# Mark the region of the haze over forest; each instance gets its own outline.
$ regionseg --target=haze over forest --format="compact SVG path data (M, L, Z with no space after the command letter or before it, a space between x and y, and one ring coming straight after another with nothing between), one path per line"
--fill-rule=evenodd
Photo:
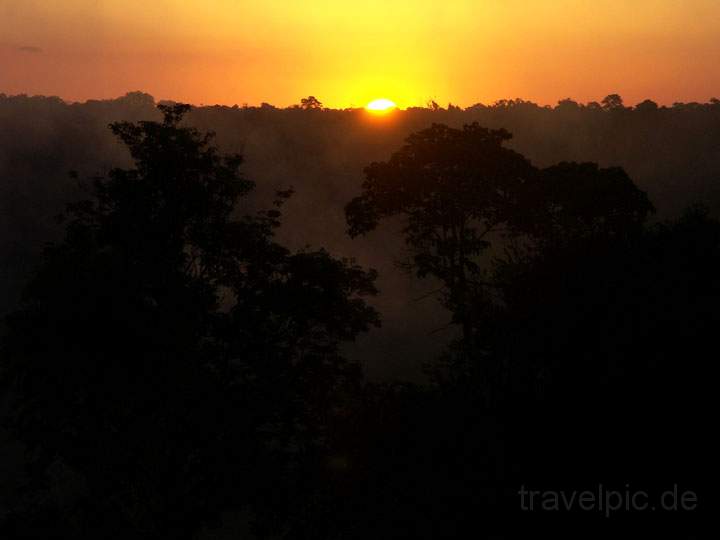
M562 161L592 161L604 166L622 166L657 208L656 220L674 217L691 204L702 203L715 214L720 210L720 103L715 98L705 103L678 103L667 108L646 100L632 106L623 103L621 96L612 95L600 102L579 103L567 98L552 108L517 99L465 108L438 105L395 111L391 117L373 117L364 110L302 109L299 104L282 109L266 104L259 107L196 107L188 117L188 123L217 133L217 142L224 151L240 152L244 156L243 173L258 184L254 199L260 207L270 200L275 190L292 186L297 192L287 203L280 237L294 247L325 246L333 253L356 258L361 264L380 270L378 306L383 314L384 326L354 346L372 374L418 378L423 363L441 350L452 330L436 331L446 326L449 318L432 299L412 301L434 288L405 274L394 265L398 254L403 252L402 238L386 229L363 239L351 240L346 233L344 206L357 190L367 164L388 158L408 134L436 122L458 127L474 122L490 128L506 128L514 136L508 145L526 155L536 166L547 166ZM107 129L107 123L119 120L158 119L154 97L136 91L118 99L71 104L54 97L1 96L0 169L0 224L3 267L2 310L7 312L17 300L19 283L36 261L41 244L59 233L52 218L82 193L68 173L73 170L86 179L128 162L127 153Z
M0 538L63 540L444 540L536 538L704 538L717 521L712 470L717 469L715 364L720 308L720 8L719 0L313 0L0 0Z

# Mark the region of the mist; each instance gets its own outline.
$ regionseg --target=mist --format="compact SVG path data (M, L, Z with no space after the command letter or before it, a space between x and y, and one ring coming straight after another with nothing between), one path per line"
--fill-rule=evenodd
M398 224L354 241L347 236L344 206L357 192L367 164L387 159L410 133L436 122L458 127L474 122L489 128L505 128L514 135L508 145L528 157L537 166L544 167L562 161L597 162L601 167L622 166L656 206L656 221L676 217L684 208L700 202L716 216L720 208L720 102L714 99L706 103L678 103L668 108L648 100L630 107L614 94L600 103L579 104L567 98L552 108L517 99L462 108L431 103L426 107L395 111L388 117L373 118L363 109L329 109L277 108L265 103L259 107L204 106L194 108L186 120L190 125L217 133L216 142L223 151L242 154L244 175L258 184L256 191L246 203L261 209L269 205L274 190L292 188L296 191L284 208L285 218L278 234L281 241L294 248L325 247L334 255L355 258L359 264L379 270L379 296L372 301L382 315L383 326L348 346L348 355L363 362L371 378L423 379L423 364L436 356L453 336L449 314L427 293L436 288L431 280L419 280L398 268L397 263L407 255ZM157 120L159 116L153 96L135 91L115 100L67 103L55 97L0 96L0 312L5 313L16 307L22 285L36 266L43 243L57 238L61 228L54 220L67 204L84 196L77 180L68 174L74 170L81 182L130 162L128 153L113 137L106 125L116 120Z

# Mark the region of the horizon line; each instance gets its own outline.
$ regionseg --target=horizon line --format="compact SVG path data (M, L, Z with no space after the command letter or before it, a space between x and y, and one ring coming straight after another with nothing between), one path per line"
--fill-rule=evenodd
M24 93L8 94L0 90L0 97L6 98L17 98L21 97L34 98L57 99L68 105L84 105L95 102L109 102L118 101L133 95L149 96L153 101L155 105L167 103L187 104L197 108L214 107L239 108L262 108L266 106L279 110L284 110L300 108L300 100L296 103L284 106L278 105L263 101L258 104L251 104L247 102L237 103L190 103L185 101L168 98L159 98L148 92L140 90L131 90L115 97L109 97L89 98L84 100L71 100L58 95L46 94L30 94ZM433 110L432 103L436 104L439 110L448 110L452 107L456 107L461 110L467 110L477 106L492 107L500 105L504 102L508 104L524 104L533 105L539 108L548 108L553 109L562 103L568 101L573 102L581 107L586 107L596 104L600 105L605 98L617 95L622 96L616 93L611 93L598 100L594 100L583 102L567 97L558 100L554 104L535 102L529 99L519 97L498 99L492 102L486 102L478 101L470 105L465 106L449 101L444 105L434 99L428 99L424 105L397 106L397 110L402 111L410 109L422 109ZM717 97L711 96L705 102L693 101L675 101L671 103L657 101L651 98L646 98L634 104L622 103L625 108L634 108L643 103L653 102L660 108L669 108L679 105L688 105L692 104L705 105L715 105L720 101ZM334 111L349 111L365 109L365 105L357 106L352 104L346 107L322 107L321 110Z

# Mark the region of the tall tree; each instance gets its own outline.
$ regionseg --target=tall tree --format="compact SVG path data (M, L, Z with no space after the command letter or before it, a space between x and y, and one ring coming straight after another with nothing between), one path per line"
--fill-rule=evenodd
M240 175L241 156L219 154L211 136L181 124L188 105L161 106L163 122L117 123L110 127L129 150L135 167L115 170L91 183L91 198L68 207L65 239L47 249L43 265L27 289L23 308L8 317L8 332L3 342L0 376L11 406L9 425L32 453L35 487L15 508L15 526L46 537L187 538L229 506L264 501L264 507L286 512L288 488L283 482L303 468L291 465L322 449L324 427L343 387L358 382L359 369L341 357L338 344L379 323L377 315L362 298L375 293L374 275L349 261L334 259L325 250L292 253L274 241L272 232L279 224L279 208L291 192L279 192L274 209L256 214L242 213L242 200L254 184Z
M488 294L484 268L478 261L490 249L492 238L508 230L521 213L526 188L536 174L535 168L520 154L503 145L512 137L506 130L490 130L473 123L458 130L438 123L411 135L404 146L386 162L373 163L364 170L366 178L362 185L362 194L347 205L346 212L350 236L366 234L376 228L381 219L399 216L403 219L405 239L412 252L412 260L407 266L420 277L433 276L443 284L443 302L454 314L456 323L461 324L465 341L470 340L473 324L471 303Z

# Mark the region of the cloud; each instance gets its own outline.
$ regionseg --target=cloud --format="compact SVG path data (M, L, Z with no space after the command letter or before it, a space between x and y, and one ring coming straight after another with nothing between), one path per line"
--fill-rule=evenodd
M43 51L40 47L32 46L21 46L17 47L18 51L26 53L38 54L43 52Z

